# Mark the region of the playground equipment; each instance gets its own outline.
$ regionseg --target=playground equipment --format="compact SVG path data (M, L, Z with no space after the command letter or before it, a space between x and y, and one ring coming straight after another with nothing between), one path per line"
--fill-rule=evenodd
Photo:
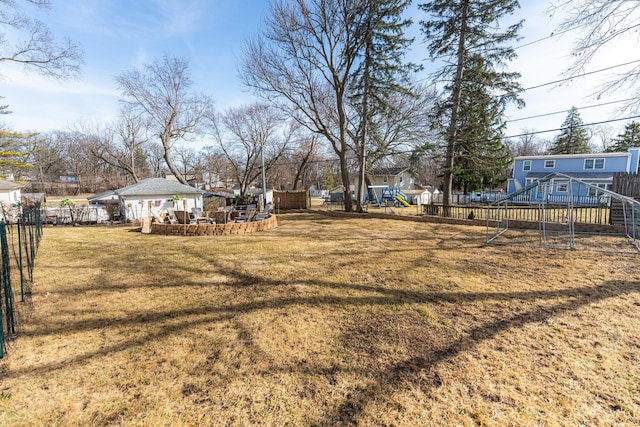
M406 207L411 207L413 206L409 203L407 201L402 195L398 194L395 195L395 200L402 205Z
M402 206L409 207L413 206L408 201L409 197L398 188L391 188L387 186L380 186L369 186L367 195L364 202L366 203L370 202L375 203L378 207L382 207L385 202L390 201L396 206Z

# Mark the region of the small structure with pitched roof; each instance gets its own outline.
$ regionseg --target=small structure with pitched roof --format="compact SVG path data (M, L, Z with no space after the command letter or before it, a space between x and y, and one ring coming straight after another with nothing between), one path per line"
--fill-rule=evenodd
M4 206L8 207L16 204L21 202L21 190L23 186L14 182L5 180L0 180L0 202Z
M137 183L115 190L104 192L88 198L89 204L101 204L114 203L119 205L121 216L128 220L139 220L153 215L151 209L158 211L174 208L178 210L185 210L190 212L193 207L203 208L203 202L202 197L203 191L176 181L159 178L148 178Z

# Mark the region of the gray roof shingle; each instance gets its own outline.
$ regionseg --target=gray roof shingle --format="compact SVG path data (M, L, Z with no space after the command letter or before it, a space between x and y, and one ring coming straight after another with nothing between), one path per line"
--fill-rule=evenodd
M119 196L150 196L171 195L175 194L180 195L199 195L203 194L203 191L176 181L167 180L163 178L149 178L139 182L113 191Z
M582 179L612 179L614 172L562 172L562 174L569 176L573 178ZM529 172L526 177L529 178L533 178L537 179L545 177L552 174L548 172Z

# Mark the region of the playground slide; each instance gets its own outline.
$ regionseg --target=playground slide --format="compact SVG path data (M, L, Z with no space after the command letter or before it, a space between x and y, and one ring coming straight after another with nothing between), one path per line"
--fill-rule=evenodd
M412 205L407 202L401 195L397 194L395 197L396 200L406 207L412 207Z

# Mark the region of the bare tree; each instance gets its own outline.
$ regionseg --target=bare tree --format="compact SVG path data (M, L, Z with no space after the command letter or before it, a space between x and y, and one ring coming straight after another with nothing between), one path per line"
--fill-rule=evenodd
M180 170L182 175L187 179L193 175L198 171L199 161L200 159L195 149L189 146L183 144L179 144L174 147L174 152L177 166ZM195 179L195 176L191 177Z
M581 35L576 39L572 52L574 63L568 73L571 77L582 74L591 61L601 52L606 50L617 41L625 37L631 37L638 38L638 28L640 24L640 1L621 0L558 0L550 8L550 13L563 13L565 17L559 27L559 31L577 30ZM630 101L626 103L622 109L628 109L635 113L640 110L640 65L636 64L625 72L615 74L611 80L604 84L600 88L594 95L599 96L619 90L626 90L631 91Z
M308 176L311 170L312 163L316 160L318 149L318 141L316 136L313 135L309 137L302 139L298 145L297 149L293 153L293 160L298 160L293 163L295 170L295 175L293 179L293 183L292 190L296 190L300 187L304 188Z
M36 181L33 191L35 192L39 191L43 193L45 188L44 183L55 179L64 174L64 159L61 154L63 150L63 142L57 137L55 133L47 133L33 140L34 144L32 147L30 156L26 159L29 163L34 165L34 169Z
M193 83L190 77L188 62L184 59L169 56L165 55L162 60L145 65L142 70L135 69L117 76L116 81L125 99L124 102L134 111L148 118L151 127L160 139L164 153L164 159L169 170L183 185L188 183L173 161L172 152L174 144L178 141L183 141L200 132L204 117L212 108L212 99L205 95L191 93L190 88Z
M328 140L339 159L345 198L345 210L350 211L352 206L350 191L349 156L352 151L348 140L347 125L349 88L363 44L361 28L355 21L363 19L361 2L353 0L274 0L261 38L252 40L247 43L241 76L245 84L261 96L278 106L311 131L322 135Z
M154 177L162 177L166 168L166 164L164 158L165 153L162 144L155 142L149 142L146 146L146 151L149 170L150 174Z
M215 137L221 150L230 164L233 171L235 180L240 184L240 192L243 197L250 186L259 178L261 171L261 150L264 157L265 174L281 158L287 146L293 139L295 135L296 126L286 123L282 115L273 107L263 104L253 104L244 107L228 109L222 116L214 119L215 129Z
M61 42L56 41L53 35L44 23L28 16L20 6L20 0L0 0L0 27L6 28L8 31L0 31L0 62L9 62L22 64L26 70L34 70L45 76L60 79L78 77L83 59L83 55L78 45L67 39ZM43 9L50 7L50 0L24 0L23 3L28 3ZM24 38L19 38L18 34L24 34ZM6 36L7 32L11 34L10 38ZM9 40L16 36L16 41Z
M92 153L91 147L95 142L95 135L83 132L78 130L67 132L56 132L54 137L59 140L62 151L62 156L64 160L64 173L75 180L71 182L76 185L74 190L76 194L82 191L93 191L98 177L102 177L103 170L98 160Z
M390 93L386 102L387 108L376 111L369 120L370 126L368 133L367 154L367 169L374 167L381 161L390 157L400 158L409 156L417 149L425 150L431 147L438 136L432 129L432 124L428 118L434 106L436 95L432 89L421 85L414 85L410 91ZM355 142L354 151L358 143L358 125L349 128L350 135Z
M148 141L149 122L133 112L125 109L120 114L113 125L116 140L115 149L106 146L106 152L107 156L105 160L111 165L124 170L129 177L135 182L139 182L141 173L143 173L147 162L146 155L144 148Z
M533 130L527 129L523 129L521 135L515 140L508 140L507 144L513 157L539 155L545 152L543 142L537 136Z
M608 148L612 145L612 138L613 130L611 126L605 124L596 126L590 129L591 136L590 137L590 144L593 152L595 153L606 152Z
M218 187L226 187L227 181L233 174L231 171L231 167L225 155L219 147L220 146L205 146L200 153L201 160L199 161L202 166L203 178L204 183L207 189L212 189Z
M139 182L140 174L146 163L146 156L142 147L148 140L146 135L147 127L144 121L139 119L131 110L121 110L120 116L108 125L80 123L74 124L74 132L85 135L85 142L92 155L107 167L123 173L129 178L127 181Z

